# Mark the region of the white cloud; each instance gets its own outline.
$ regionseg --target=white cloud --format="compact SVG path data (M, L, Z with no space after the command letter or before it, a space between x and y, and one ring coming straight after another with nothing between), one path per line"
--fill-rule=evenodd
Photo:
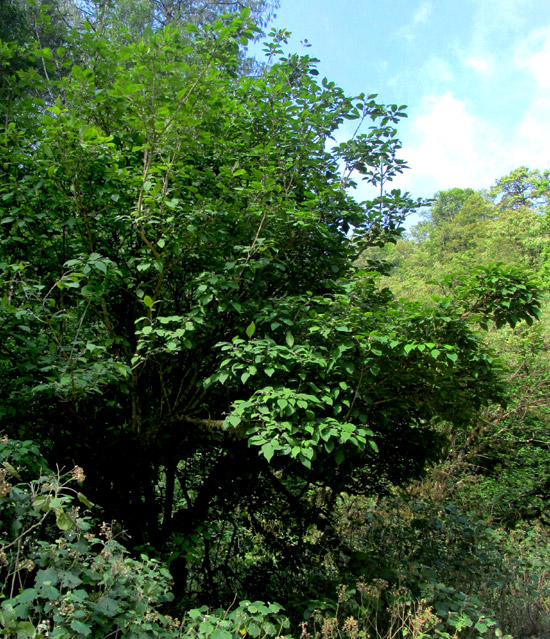
M525 92L525 110L517 128L517 137L518 151L527 159L521 163L535 168L548 168L550 164L550 128L548 116L550 112L550 26L534 29L515 49L514 60L517 68L521 70L527 70L534 81L534 85L530 93Z
M463 61L464 65L470 68L478 73L486 75L491 73L494 71L495 67L494 59L488 55L482 55L478 56L464 56Z
M529 160L520 163L526 164L534 168L548 168L550 165L550 128L548 124L548 115L550 112L550 96L538 98L530 105L518 127L517 132L517 139L519 143L519 152Z
M539 99L532 103L517 126L503 134L496 124L475 115L464 101L457 99L450 91L443 94L424 97L402 134L403 144L402 155L411 169L395 182L395 187L410 191L415 196L430 196L438 190L456 187L488 188L500 177L521 165L526 165L532 168L547 168L550 164L550 128L547 123L550 110L550 96Z
M417 91L414 100L407 100L410 106L408 119L401 122L398 128L403 147L400 157L406 160L410 168L388 187L410 191L414 197L429 197L439 190L456 187L489 188L499 178L521 165L543 169L550 168L550 26L539 26L534 30L521 11L533 3L527 0L500 0L471 0L477 7L473 28L465 39L449 42L449 46L430 53L416 70L411 91ZM411 36L419 33L423 20L428 20L430 15L428 5L421 11L422 4L406 28ZM409 87L407 76L402 72L394 86ZM480 24L480 15L487 17L493 11L496 22ZM372 196L365 184L358 187L358 196Z
M410 191L414 196L428 197L439 190L455 187L488 188L499 177L520 165L528 148L518 149L517 143L522 131L510 132L510 140L502 140L500 133L492 124L474 115L465 102L456 98L450 91L440 95L425 96L403 134L403 156L411 169L395 182L395 187ZM538 133L533 129L533 137Z
M510 38L502 43L502 32L490 34L487 26L483 33L473 34L469 46L455 50L454 65L453 57L429 60L423 67L419 75L425 87L424 97L411 109L409 121L401 124L400 133L403 144L403 156L410 168L396 183L398 187L410 191L416 196L429 196L438 190L456 187L488 188L500 177L521 165L544 169L550 167L550 26L529 30L516 30L519 25L512 20L529 4L528 0L503 0L506 10L501 11L497 20ZM479 74L479 87L467 82L460 68L466 67ZM486 0L493 10L497 8L495 0ZM484 15L489 7L481 0ZM514 92L520 90L521 100ZM437 84L436 76L442 81Z
M517 67L521 69L527 69L534 76L538 89L550 89L550 26L532 31L528 38L517 47L515 53L515 62Z
M485 177L484 162L479 153L482 133L478 122L468 111L464 102L455 98L450 91L442 95L423 97L418 114L413 120L410 135L418 141L405 145L404 154L412 170L405 178L409 188L417 182L436 190L453 186L483 186Z
M469 0L475 6L475 14L473 26L473 39L476 44L490 49L496 40L507 41L513 40L514 36L523 31L530 8L534 6L538 0Z
M419 6L416 10L413 16L413 25L423 24L427 22L433 11L433 4L428 0L424 0Z
M417 29L418 26L427 23L433 11L433 3L429 0L423 0L414 12L411 22L397 31L395 35L399 39L403 38L410 42L414 41Z
M535 0L469 0L474 7L474 11L469 42L463 44L456 50L461 64L481 75L484 80L491 78L497 81L508 82L503 78L510 78L514 76L517 68L517 55L516 51L517 43L525 41L525 34L529 27L529 17L533 15L533 7ZM506 92L507 83L501 90Z

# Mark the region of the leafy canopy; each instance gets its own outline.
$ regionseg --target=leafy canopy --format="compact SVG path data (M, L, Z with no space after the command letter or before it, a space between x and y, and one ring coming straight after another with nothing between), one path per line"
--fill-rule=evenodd
M282 54L286 33L277 32L266 46L269 63L257 77L241 74L241 47L258 32L246 11L198 26L145 29L140 38L109 30L73 29L66 47L33 49L26 53L34 64L10 78L23 96L31 77L36 90L20 103L27 117L7 117L0 144L0 319L3 336L0 359L3 428L49 442L58 459L76 459L89 473L92 499L100 497L108 514L122 520L137 542L168 551L172 560L195 566L190 587L221 597L235 591L285 592L284 586L255 567L233 570L236 555L249 562L246 547L254 531L263 530L272 550L257 562L302 562L309 547L291 542L293 535L303 540L307 524L331 529L330 508L340 491L373 492L390 480L400 484L422 473L425 462L437 459L441 439L431 425L437 418L465 426L479 408L500 397L499 367L475 335L477 325L512 323L538 316L537 286L522 273L497 267L456 281L445 296L426 306L396 300L378 285L380 263L358 271L357 259L368 247L379 247L400 237L402 218L416 206L405 193L385 190L388 179L403 170L395 128L404 107L377 103L375 95L349 97L332 82L320 78L312 57ZM219 530L219 539L227 539L227 525L241 541L211 555L207 536L201 549L197 538L206 530ZM336 131L347 119L365 127L351 141L330 147ZM359 178L381 189L374 201L358 202L352 194ZM316 504L309 491L324 486L331 498ZM46 73L36 74L37 60Z

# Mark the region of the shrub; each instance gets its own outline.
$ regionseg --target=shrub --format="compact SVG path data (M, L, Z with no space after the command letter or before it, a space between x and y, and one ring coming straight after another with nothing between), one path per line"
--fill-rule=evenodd
M156 560L142 554L139 559L132 558L124 547L114 536L112 526L105 523L99 525L88 515L80 513L81 509L93 507L87 498L72 486L84 482L84 472L78 467L67 473L49 471L36 446L30 442L17 442L3 438L0 445L0 615L0 635L20 639L76 639L102 639L109 637L136 639L170 639L180 637L223 639L277 636L288 623L277 604L243 601L234 610L209 612L205 607L189 611L180 620L163 613L163 605L172 600L170 573ZM39 477L23 483L22 477L40 469Z

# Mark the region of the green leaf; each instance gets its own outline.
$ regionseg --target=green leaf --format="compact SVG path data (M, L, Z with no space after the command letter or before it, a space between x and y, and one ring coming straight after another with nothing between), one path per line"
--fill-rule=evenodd
M34 639L36 636L36 630L32 622L28 621L18 621L16 624L15 629L17 633L17 639Z
M107 596L103 596L98 600L97 605L97 609L103 614L108 617L114 617L120 609L117 601Z
M33 588L27 588L20 593L16 598L17 600L17 604L29 603L34 600L38 593L37 589Z
M292 334L293 333L287 332L286 335L286 342L289 347L292 348L294 344L294 338Z
M38 513L42 510L46 512L48 511L50 507L51 497L48 495L38 495L34 500L32 506L34 511Z
M237 427L241 424L241 418L237 415L230 415L224 420L232 426Z
M61 509L56 509L56 523L59 529L63 531L71 530L75 526L75 522L71 516Z
M82 503L89 508L91 508L95 505L85 497L82 493L78 492L77 495L78 500Z
M57 570L53 568L49 568L44 570L40 570L37 574L35 581L35 587L42 590L46 587L58 584L59 580L59 575Z
M254 335L256 328L254 321L252 321L246 329L246 334L250 339Z
M19 480L21 481L21 477L17 470L16 470L12 464L7 461L2 462L4 467L8 472L9 474L15 477Z
M269 463L274 454L274 448L272 444L268 442L267 442L261 447L261 451L264 456Z
M152 298L148 295L145 295L143 299L144 304L149 308L152 308L154 304L154 302Z
M214 627L211 623L207 621L204 621L199 624L199 632L205 634L205 635L209 635L213 632L214 628Z
M82 635L86 637L91 634L92 631L90 626L77 620L73 620L70 625L73 630Z

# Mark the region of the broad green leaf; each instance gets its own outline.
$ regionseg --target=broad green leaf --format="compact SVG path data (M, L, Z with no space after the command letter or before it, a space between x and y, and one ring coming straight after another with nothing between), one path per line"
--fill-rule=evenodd
M242 420L241 419L238 415L230 415L224 420L232 426L236 427L240 425Z
M34 639L36 636L36 629L31 621L17 621L15 625L15 630L17 634L17 639Z
M209 635L213 632L214 628L214 627L211 623L207 621L204 621L200 623L199 628L199 632L205 634L205 635Z
M91 634L92 630L90 625L84 623L78 620L74 619L75 620L71 621L70 627L78 633L86 637Z
M47 495L38 495L34 500L32 505L34 512L39 512L42 510L46 512L50 509L51 496Z
M17 595L17 604L29 603L29 602L33 601L38 593L37 589L33 588L27 588Z
M261 451L264 456L269 463L274 454L274 450L273 446L270 442L266 442L261 448Z
M71 530L75 526L75 522L71 516L61 509L56 509L56 523L59 529L65 531Z
M118 602L114 599L107 596L103 596L98 600L97 605L97 609L103 614L108 617L114 617L120 609Z

